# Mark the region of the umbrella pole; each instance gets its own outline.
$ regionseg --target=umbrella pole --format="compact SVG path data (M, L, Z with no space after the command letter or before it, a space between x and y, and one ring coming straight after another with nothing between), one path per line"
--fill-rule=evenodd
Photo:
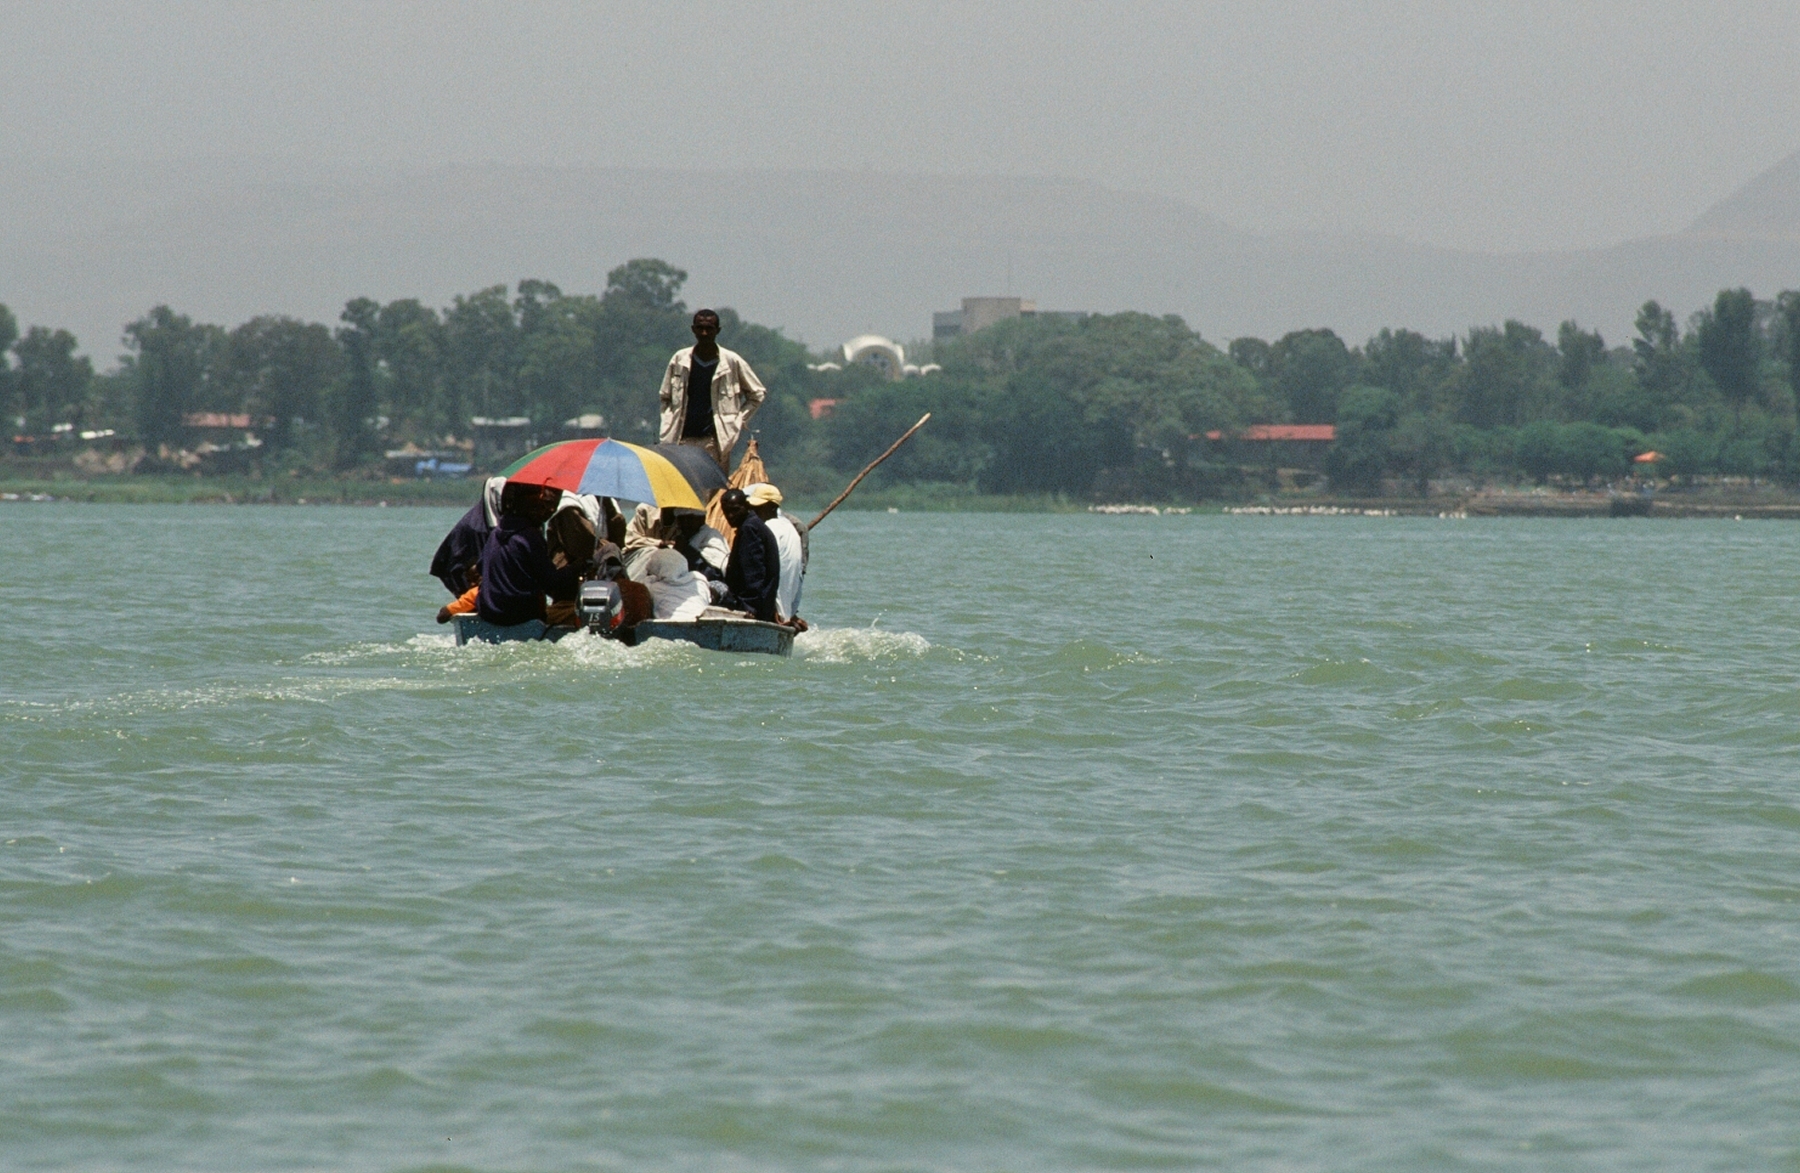
M931 413L927 412L883 453L861 471L838 496L819 514L808 524L809 530L815 527L852 493L859 483L878 466L889 457L931 418Z

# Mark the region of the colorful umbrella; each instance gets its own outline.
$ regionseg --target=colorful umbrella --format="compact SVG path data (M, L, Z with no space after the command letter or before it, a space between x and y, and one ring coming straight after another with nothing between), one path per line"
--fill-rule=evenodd
M649 450L668 459L683 476L703 501L728 487L726 473L705 449L689 444L658 444Z
M705 508L694 486L671 461L654 450L607 438L574 440L554 443L527 454L502 472L508 480L547 486L579 494L612 497L664 507Z

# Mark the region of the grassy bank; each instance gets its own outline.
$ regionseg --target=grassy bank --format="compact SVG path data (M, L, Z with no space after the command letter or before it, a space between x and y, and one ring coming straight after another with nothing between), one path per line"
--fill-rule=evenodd
M272 477L114 474L89 476L0 466L0 501L51 499L108 504L247 504L465 507L476 499L481 482L478 478L446 481L284 476ZM1555 491L1523 487L1474 489L1467 486L1427 497L1348 498L1309 492L1263 494L1247 501L1194 503L1195 514L1234 509L1288 513L1374 512L1407 515L1586 517L1613 515L1615 496L1603 491ZM863 485L839 510L870 512L1081 513L1090 507L1090 501L1065 495L995 495L947 484ZM1648 507L1647 516L1800 518L1800 494L1781 486L1724 483L1660 490ZM810 518L836 494L818 494L815 481L790 495L789 509Z
M61 500L116 504L317 504L467 506L479 490L477 481L416 481L392 482L305 477L279 478L114 475L101 477L10 478L0 474L0 495L49 496Z

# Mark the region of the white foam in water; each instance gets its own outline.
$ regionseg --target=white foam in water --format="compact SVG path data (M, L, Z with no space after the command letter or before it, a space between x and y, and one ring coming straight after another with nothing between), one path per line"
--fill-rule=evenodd
M399 644L369 642L353 644L339 649L308 653L300 658L300 663L331 666L348 664L405 654L412 651L454 648L454 637L445 633L420 633Z
M582 631L577 631L556 641L511 641L492 644L473 642L461 647L455 646L453 639L447 639L442 648L422 643L431 636L416 637L415 646L450 665L519 663L548 667L577 666L586 669L626 670L669 665L691 665L713 654L681 641L650 640L635 648Z
M305 664L336 666L385 660L398 656L418 664L432 664L450 672L511 664L576 665L586 669L623 670L706 664L719 655L681 641L651 640L634 648L579 632L552 643L526 641L495 644L473 643L458 648L448 632L421 632L400 643L364 643L329 651L313 652L301 658ZM921 634L870 628L812 629L795 637L795 656L822 665L921 657L932 646ZM754 663L765 657L751 656Z
M814 628L796 637L794 651L809 660L824 663L845 663L878 659L922 656L931 646L924 637L915 633L887 631L874 628L852 628L824 629Z
M513 658L551 657L592 668L635 669L704 664L721 655L682 641L654 639L634 647L578 632L554 643L525 642L494 644L472 644L457 649L451 637L428 632L408 641L407 649L437 653L443 650L458 658L480 657L484 663ZM794 645L795 656L819 663L844 663L921 656L932 647L922 635L871 628L812 629L797 636ZM765 657L751 656L758 663Z
M582 666L618 669L655 667L674 665L690 665L717 653L708 653L691 644L680 641L653 639L632 648L615 641L579 631L551 646Z
M54 712L104 715L161 712L228 706L248 702L293 702L326 703L347 695L418 688L418 680L398 677L330 677L322 678L294 678L251 684L220 684L195 688L136 690L112 696L47 703L41 707Z

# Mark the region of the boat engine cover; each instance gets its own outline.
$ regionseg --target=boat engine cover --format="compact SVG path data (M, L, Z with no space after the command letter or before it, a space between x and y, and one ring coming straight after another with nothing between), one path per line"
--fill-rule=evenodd
M603 634L610 633L622 610L621 592L613 581L596 579L582 583L578 601L578 609L585 625L591 630Z

